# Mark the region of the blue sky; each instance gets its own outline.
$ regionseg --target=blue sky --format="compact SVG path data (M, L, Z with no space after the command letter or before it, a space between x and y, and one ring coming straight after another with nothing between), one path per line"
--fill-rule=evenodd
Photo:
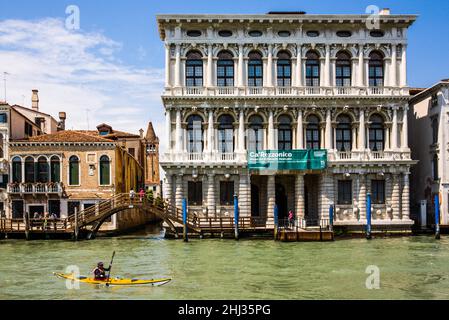
M158 35L155 15L159 13L265 13L269 11L301 10L315 14L362 14L369 5L391 8L393 14L418 14L419 18L409 31L409 48L408 52L409 86L427 87L444 78L449 78L449 39L448 26L449 0L398 0L392 1L366 0L322 0L318 1L302 0L243 0L212 1L198 0L184 1L176 0L159 1L153 0L74 0L70 1L52 0L31 1L27 0L0 0L0 72L8 71L8 102L29 104L32 86L40 89L42 107L53 114L68 107L70 127L80 128L93 127L100 122L109 122L119 129L137 132L140 127L145 127L148 120L153 120L160 135L163 130L163 111L160 98L163 84L164 52ZM63 23L66 17L65 8L73 4L80 8L81 20L81 30L65 34ZM0 100L4 94L0 89Z

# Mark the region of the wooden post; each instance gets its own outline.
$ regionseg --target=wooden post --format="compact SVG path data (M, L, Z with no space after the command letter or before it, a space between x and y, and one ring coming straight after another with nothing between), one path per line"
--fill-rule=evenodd
M440 209L439 196L437 193L434 198L435 212L435 238L436 240L440 240L440 215L439 211Z
M278 209L279 211L277 204L275 204L274 211L274 240L277 240L278 238L278 232L279 222Z
M27 241L30 240L30 227L29 214L28 212L24 212L24 216L25 230L25 236Z
M367 241L372 239L372 236L371 231L372 233L371 226L371 194L368 193L367 196L367 206L366 211L367 209L367 216L366 214L367 219L366 234Z
M74 224L75 222L75 226L74 235L75 241L78 241L79 230L78 227L78 210L75 206L74 210L75 220Z
M234 195L234 226L235 236L235 240L239 240L239 213L238 200L238 196L236 195Z
M185 199L184 198L182 203L183 213L183 236L184 242L188 242L188 233L187 222L188 218L187 209L187 200Z

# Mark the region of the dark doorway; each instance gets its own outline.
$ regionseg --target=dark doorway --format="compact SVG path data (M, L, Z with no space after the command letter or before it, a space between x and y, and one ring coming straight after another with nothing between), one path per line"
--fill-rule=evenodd
M29 206L29 210L30 218L34 219L33 218L36 216L38 216L43 217L45 212L45 206L43 205L31 205Z
M15 219L23 219L24 208L24 204L22 200L13 200L12 203L12 218Z
M279 220L287 219L288 217L288 211L287 202L288 200L286 191L285 187L281 184L276 184L276 204L278 208L278 215Z
M318 209L318 199L319 195L318 193L319 179L319 175L306 175L304 183L305 183L305 219L307 223L307 226L318 226L320 225Z
M259 197L260 191L258 186L253 184L251 184L251 216L254 217L260 217L260 204Z

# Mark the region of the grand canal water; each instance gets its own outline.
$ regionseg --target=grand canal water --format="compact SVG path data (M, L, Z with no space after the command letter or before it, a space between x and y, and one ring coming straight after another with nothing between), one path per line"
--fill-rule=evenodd
M140 234L120 238L95 240L90 242L40 241L30 242L9 240L0 242L0 299L178 299L403 299L449 299L449 238L445 237L438 242L431 237L421 237L376 239L369 242L363 239L337 241L332 243L281 243L268 240L244 240L237 242L230 240L193 240L186 244L181 241L165 240L158 234ZM79 290L68 290L64 281L51 276L53 271L64 271L68 265L78 265L83 275L88 275L99 259L108 264L113 249L117 252L113 270L114 276L148 278L172 277L174 282L162 287L110 288L82 285ZM368 276L365 272L369 265L376 265L380 270L380 290L367 290L365 283Z

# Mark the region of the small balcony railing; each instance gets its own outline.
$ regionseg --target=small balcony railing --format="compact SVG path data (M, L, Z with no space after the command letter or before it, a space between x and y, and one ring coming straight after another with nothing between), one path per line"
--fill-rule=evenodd
M234 87L218 87L216 92L217 94L222 96L233 95L235 94L236 88Z
M185 90L184 94L189 96L190 95L196 96L199 95L203 95L204 93L204 88L202 87L186 87Z
M292 87L277 87L276 90L276 94L279 95L291 95L293 94L293 90Z
M8 185L8 193L13 194L57 194L62 192L62 183L47 183L49 184L41 183L23 183L21 184L12 184Z

